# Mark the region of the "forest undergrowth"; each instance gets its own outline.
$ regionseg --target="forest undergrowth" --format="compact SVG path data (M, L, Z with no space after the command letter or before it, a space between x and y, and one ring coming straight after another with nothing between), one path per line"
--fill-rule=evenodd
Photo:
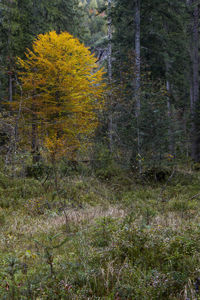
M160 178L156 172L148 171L141 176L132 172L123 171L119 168L94 170L89 167L80 167L76 170L65 169L60 165L56 183L51 169L38 166L26 169L26 176L20 174L14 178L10 176L8 171L0 174L0 299L132 299L200 299L200 184L200 172L181 167L175 169L169 168L163 172Z

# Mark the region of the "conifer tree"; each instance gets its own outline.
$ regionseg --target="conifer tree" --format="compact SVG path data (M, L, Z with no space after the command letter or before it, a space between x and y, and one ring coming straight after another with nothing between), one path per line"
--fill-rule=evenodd
M132 147L134 150L137 146L135 143L137 134L135 129L139 127L135 123L135 114L139 109L135 109L141 105L141 109L147 109L150 104L144 97L145 93L145 85L143 81L141 83L141 96L140 101L144 101L146 107L141 103L139 106L138 88L138 84L134 89L132 96L131 95L132 86L130 73L132 65L135 82L139 82L138 59L137 59L140 47L134 48L133 39L140 42L141 46L140 57L142 79L144 75L149 73L152 81L158 84L161 80L165 85L166 91L165 95L166 109L168 132L167 141L168 145L163 152L174 152L173 140L176 140L176 147L184 140L183 133L183 120L176 118L176 123L173 123L177 113L188 110L188 82L187 84L189 66L188 51L188 38L186 34L188 23L188 17L185 2L178 0L173 2L156 0L151 1L147 0L141 2L140 11L141 20L140 27L140 39L138 39L138 26L134 26L138 21L137 15L133 13L137 11L138 1L118 0L115 6L113 16L113 23L115 27L113 54L115 59L113 74L116 83L124 82L127 96L126 103L135 101L138 104L133 105L132 111L125 112L126 117L121 115L124 113L122 107L116 106L118 110L117 115L130 122L127 127L132 128L133 132L132 141ZM148 134L140 130L140 152L144 154L145 141ZM148 121L140 119L141 125ZM166 145L164 139L162 145ZM126 70L128 65L130 71Z
M191 103L192 125L192 157L196 162L200 162L200 117L199 110L200 106L199 95L199 28L199 5L198 1L194 0L190 0L189 2L191 10L191 59L192 65L191 70L192 76L190 94Z

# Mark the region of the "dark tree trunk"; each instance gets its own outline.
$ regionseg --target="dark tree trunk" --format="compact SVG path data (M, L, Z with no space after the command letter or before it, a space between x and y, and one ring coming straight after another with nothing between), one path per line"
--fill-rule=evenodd
M141 106L140 99L140 95L141 77L141 63L140 59L141 53L140 48L141 50L140 37L140 0L136 0L135 15L135 62L136 74L135 87L136 105L136 115L137 117L140 113Z
M33 164L34 164L40 161L40 157L38 141L37 126L37 117L35 111L35 107L33 103L32 108L32 133L31 140L32 156Z
M32 156L33 164L34 164L40 161L40 156L38 144L37 137L37 128L35 123L34 122L33 120L32 127Z
M174 135L173 116L173 112L171 100L171 85L168 76L169 76L170 68L168 61L165 62L166 70L166 89L168 94L167 97L167 111L169 124L168 129L168 136L169 152L172 156L173 155L175 154L174 145Z
M9 102L12 102L13 100L13 83L12 72L9 72Z
M191 92L190 98L191 104L192 126L192 157L194 161L199 162L200 162L200 113L199 108L200 110L199 95L199 41L199 35L198 31L199 21L199 13L198 2L195 0L190 0L190 4L192 8L192 25L191 46L191 50L192 72L192 76L190 94Z
M111 8L111 1L113 0L108 0L108 77L110 89L109 94L109 102L110 106L109 121L108 131L109 137L109 143L110 151L113 152L113 113L112 108L113 110L112 88L112 27Z
M140 9L140 0L136 0L135 9L135 91L136 107L136 111L137 131L137 147L139 167L139 172L142 173L141 156L141 148L140 127L140 121L141 101L140 97L141 79L141 31L140 24L141 26Z

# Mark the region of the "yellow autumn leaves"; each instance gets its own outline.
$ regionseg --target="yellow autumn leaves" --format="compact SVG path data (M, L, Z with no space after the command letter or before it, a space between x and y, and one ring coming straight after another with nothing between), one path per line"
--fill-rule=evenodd
M23 89L23 96L20 104L27 133L32 131L34 122L34 138L37 137L37 142L42 146L46 146L51 155L55 159L66 152L73 153L83 145L87 136L91 136L98 124L97 113L103 106L103 98L104 84L102 79L103 71L97 66L95 58L86 47L70 34L66 32L59 34L53 31L49 33L39 35L33 44L33 50L27 50L25 60L17 59L21 69L20 76Z

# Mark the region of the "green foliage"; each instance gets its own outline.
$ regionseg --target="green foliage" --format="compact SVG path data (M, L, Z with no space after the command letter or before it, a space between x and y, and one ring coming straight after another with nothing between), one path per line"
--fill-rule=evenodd
M95 174L99 179L108 181L114 178L114 177L118 178L119 176L123 174L123 171L118 163L115 161L114 156L110 151L105 144L96 143L95 148L94 146L93 160L91 166L94 171Z
M105 217L97 219L94 225L91 229L91 233L92 245L95 247L108 247L112 239L113 234L114 235L118 228L116 220L110 217Z
M153 167L151 168L149 168L143 171L142 176L144 180L151 182L164 182L169 178L171 174L170 175L170 170L165 168Z
M5 215L0 209L0 226L4 226L6 221Z
M82 2L80 6L84 12L84 15L83 22L85 30L82 38L83 38L84 42L93 49L94 49L102 44L102 40L104 40L107 33L106 22L105 18L103 13L100 13L102 4L102 1L98 1L94 0L89 2L79 1Z
M27 165L25 169L25 173L27 177L32 177L36 179L40 179L45 176L49 176L53 172L51 167L50 166L43 163L43 162L39 162L34 164L28 165Z
M83 177L79 175L59 177L59 196L62 200L66 199L65 215L60 207L57 194L51 200L54 190L52 177L42 186L38 180L26 178L22 180L7 177L8 194L3 196L8 200L21 193L17 208L13 214L13 207L0 209L0 222L1 226L0 237L0 291L2 299L74 299L99 298L113 299L119 297L123 299L181 299L183 289L186 296L199 298L198 288L200 243L199 236L200 229L197 221L199 217L199 203L198 199L199 185L199 173L191 174L180 169L174 176L173 180L163 189L163 183L159 182L149 185L143 181L131 182L124 187L120 181L122 175L111 177L108 183L93 177ZM50 208L45 205L45 200L49 200ZM6 190L2 187L1 193ZM159 197L162 190L163 196Z
M40 0L1 0L0 5L0 51L1 118L0 143L2 156L0 178L0 299L28 299L122 299L151 300L200 299L200 221L199 164L190 162L190 125L189 88L191 75L190 56L190 15L185 2L181 0L173 1L147 0L141 1L141 82L140 99L141 105L139 119L135 119L135 91L133 82L135 78L134 25L135 2L130 0L120 0L112 1L111 9L112 29L112 80L108 108L100 117L101 123L94 139L95 145L90 153L77 153L77 161L64 158L56 165L50 166L44 160L36 164L30 164L30 154L19 147L19 134L22 108L15 120L4 103L9 99L12 101L21 85L16 75L15 61L17 56L24 60L24 50L31 45L36 36L53 30L57 33L67 31L78 37L88 45L92 51L107 55L108 40L107 35L107 2L100 0ZM113 123L113 152L107 147L108 118L111 114ZM77 129L78 122L86 117L83 113L74 122L73 129ZM57 117L53 107L50 121L57 124ZM139 128L141 152L138 155L138 130ZM50 84L47 91L52 93L52 105L55 97ZM142 163L142 173L138 175L138 161ZM45 127L38 124L42 138ZM66 88L75 91L70 81ZM62 131L54 137L63 139ZM39 115L47 110L40 106ZM76 84L77 95L81 88ZM170 149L170 144L174 144L174 150ZM53 142L51 147L55 152L55 146ZM69 112L69 122L73 118ZM49 77L50 81L56 77ZM26 132L25 126L21 129Z
M21 0L7 1L3 0L0 4L0 9L1 13L0 18L0 45L1 53L0 60L1 64L0 81L2 86L0 94L6 101L10 97L8 89L8 79L10 79L12 87L10 87L14 96L19 85L16 75L16 66L15 62L17 56L24 58L24 53L26 49L31 47L33 41L38 34L45 33L48 31L55 30L58 32L67 31L78 36L82 36L81 24L82 13L78 6L78 0L57 0L52 2L47 0L36 1L30 0Z
M113 142L117 149L121 149L125 164L130 159L131 166L136 168L140 159L143 166L158 166L163 162L165 162L167 154L174 154L178 157L185 155L187 150L187 140L189 124L189 83L187 75L190 67L188 48L189 43L188 28L188 10L186 4L178 0L173 2L169 1L162 2L157 0L149 1L139 1L140 5L141 23L140 29L141 35L140 41L141 45L140 101L141 105L140 112L140 116L138 120L134 117L136 104L134 83L136 70L135 65L135 51L134 47L135 31L135 22L134 18L135 8L135 2L128 0L113 1L112 16L113 31L112 48L112 69L113 77L112 100L114 103L109 109L112 114L114 127ZM140 157L138 157L138 150L137 139L138 129L140 134ZM152 14L148 13L151 10Z

